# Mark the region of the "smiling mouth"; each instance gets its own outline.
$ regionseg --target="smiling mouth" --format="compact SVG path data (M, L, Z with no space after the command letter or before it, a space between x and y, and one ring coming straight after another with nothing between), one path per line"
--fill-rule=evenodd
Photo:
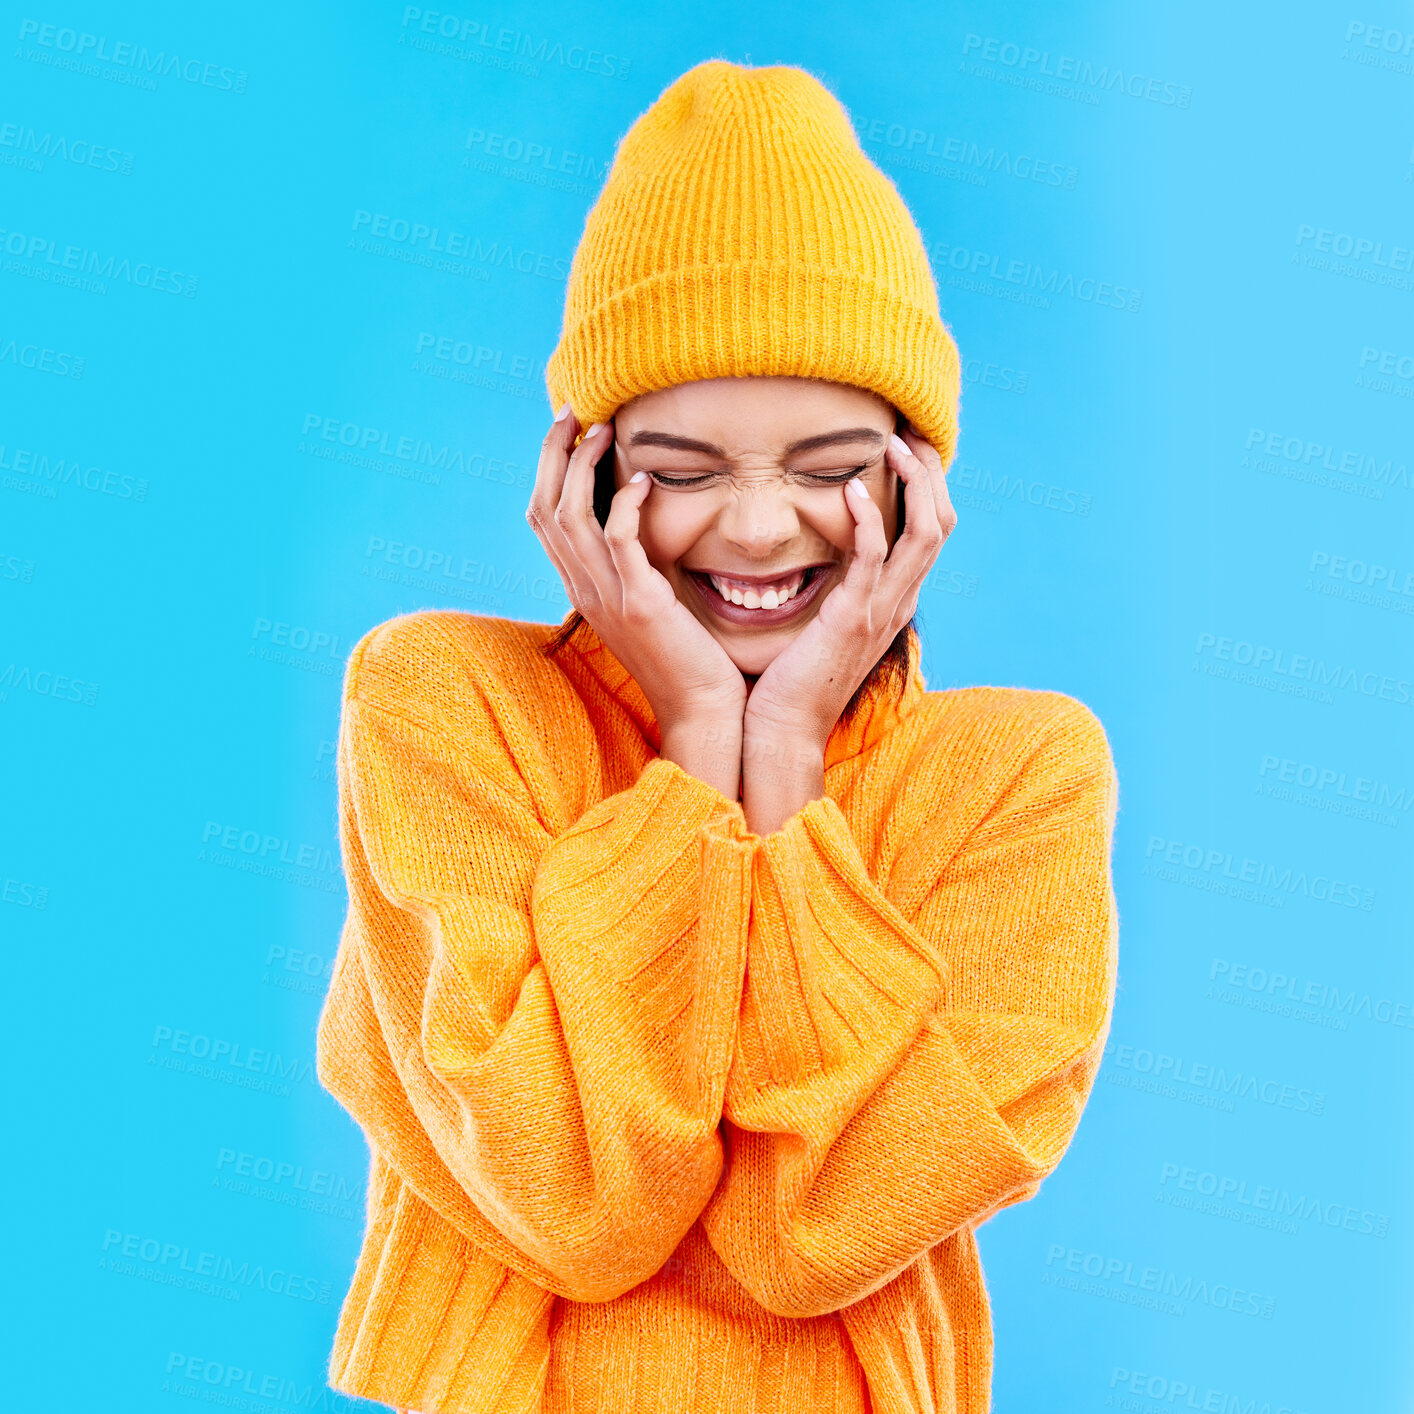
M773 588L758 596L754 589L736 590L737 599L724 595L706 571L685 570L708 612L727 623L744 627L773 627L804 614L827 589L833 564L812 566L797 574L798 586L781 598Z
M752 609L779 607L806 593L813 582L829 566L813 565L767 577L745 577L722 575L711 571L690 569L686 572L706 594L727 603Z

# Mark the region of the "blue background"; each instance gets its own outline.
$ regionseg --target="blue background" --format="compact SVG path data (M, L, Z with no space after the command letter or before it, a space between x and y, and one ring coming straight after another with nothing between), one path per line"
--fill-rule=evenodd
M1108 728L1122 784L1114 869L1122 922L1120 988L1107 1060L1072 1150L1038 1197L980 1230L996 1326L996 1409L1406 1410L1411 1399L1411 880L1414 339L1414 13L1408 3L852 6L715 5L692 13L605 3L463 7L447 40L396 4L245 6L220 16L156 4L63 4L0 10L0 721L4 759L0 910L10 974L12 1404L174 1412L213 1398L232 1367L274 1390L273 1410L315 1408L362 1228L363 1136L313 1076L314 1029L343 917L332 767L342 669L357 636L393 614L430 605L555 623L570 606L523 513L548 416L542 366L558 337L568 262L619 137L671 80L705 57L806 66L837 93L920 223L966 368L962 442L949 482L961 518L920 604L929 687L990 683L1061 689L1090 704ZM417 224L479 240L481 257L440 268ZM185 1285L204 1252L244 1284Z

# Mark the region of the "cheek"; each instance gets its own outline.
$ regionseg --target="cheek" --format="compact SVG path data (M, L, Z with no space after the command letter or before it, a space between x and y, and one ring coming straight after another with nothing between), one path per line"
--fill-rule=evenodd
M842 503L844 493L836 492L828 506L820 508L814 518L814 525L822 535L837 547L849 547L853 542L855 522L847 506ZM878 494L870 488L871 497Z
M710 526L710 517L689 514L683 506L674 503L654 489L640 511L639 539L650 562L658 569L667 566L686 555Z

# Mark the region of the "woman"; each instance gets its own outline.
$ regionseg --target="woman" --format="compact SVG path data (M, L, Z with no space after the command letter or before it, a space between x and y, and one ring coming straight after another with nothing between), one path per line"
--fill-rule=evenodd
M1098 1068L1113 1003L1118 934L1109 858L1118 791L1104 730L1086 706L1058 692L984 687L928 692L912 615L925 577L955 521L944 481L955 443L959 366L916 226L893 186L864 156L839 101L803 70L708 61L677 79L626 134L574 257L562 336L546 374L554 408L528 514L575 607L560 627L433 610L399 617L363 636L347 665L340 739L340 822L350 907L318 1036L319 1077L364 1129L371 1151L366 1237L336 1332L329 1382L342 1391L417 1411L983 1411L989 1408L993 1334L974 1230L1000 1208L1032 1196L1068 1146Z

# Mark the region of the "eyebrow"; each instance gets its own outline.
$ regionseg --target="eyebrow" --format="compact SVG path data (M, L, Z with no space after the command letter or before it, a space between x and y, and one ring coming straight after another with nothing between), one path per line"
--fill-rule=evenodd
M789 444L784 450L787 455L847 443L869 442L878 447L885 443L885 435L876 429L863 427L844 429L810 436ZM701 453L720 458L726 458L726 451L718 445L665 432L637 431L629 438L629 447L650 446Z

